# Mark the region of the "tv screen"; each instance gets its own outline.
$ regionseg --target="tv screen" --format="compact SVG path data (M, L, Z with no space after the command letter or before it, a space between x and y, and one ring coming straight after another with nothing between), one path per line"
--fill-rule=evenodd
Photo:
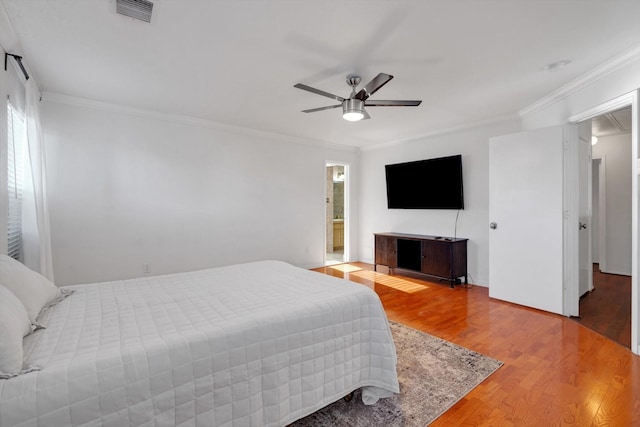
M462 176L462 155L453 156L423 160L397 164L385 165L388 209L464 209L463 185Z

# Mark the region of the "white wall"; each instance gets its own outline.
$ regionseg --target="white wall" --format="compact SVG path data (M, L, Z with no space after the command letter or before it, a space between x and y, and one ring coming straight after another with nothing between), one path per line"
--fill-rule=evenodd
M273 140L172 121L45 100L42 110L48 173L52 237L56 283L60 285L101 281L141 276L144 264L149 264L152 275L204 268L261 259L279 259L304 267L322 265L324 251L325 165L326 160L350 162L355 172L357 168L357 152ZM357 241L357 199L351 208L352 240ZM357 189L357 179L351 185Z
M489 137L520 131L520 120L513 119L498 123L441 135L423 138L362 152L361 156L360 207L362 214L360 221L360 256L362 261L374 263L374 232L398 232L442 236L453 236L457 210L409 210L387 209L385 175L384 165L388 164L461 154L463 167L463 180L465 209L460 211L457 227L457 236L468 238L468 270L474 283L487 286L489 275L488 259L489 249Z
M600 263L600 242L599 238L600 220L600 169L601 159L594 158L592 162L592 218L591 222L592 238L592 263Z
M631 275L631 243L632 195L631 146L631 134L608 136L599 137L598 143L593 148L593 158L604 157L606 162L605 192L606 196L606 223L600 225L605 227L606 272L625 275Z

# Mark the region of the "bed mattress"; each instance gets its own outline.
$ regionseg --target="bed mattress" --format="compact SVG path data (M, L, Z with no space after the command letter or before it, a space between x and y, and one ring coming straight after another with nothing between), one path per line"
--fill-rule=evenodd
M193 272L68 287L76 292L41 315L39 321L47 327L28 336L24 340L25 362L43 369L6 380L0 380L0 426L191 426L283 426L307 415L361 387L371 396L384 396L399 392L396 370L396 355L386 316L376 293L364 286L302 269L277 261L264 261Z

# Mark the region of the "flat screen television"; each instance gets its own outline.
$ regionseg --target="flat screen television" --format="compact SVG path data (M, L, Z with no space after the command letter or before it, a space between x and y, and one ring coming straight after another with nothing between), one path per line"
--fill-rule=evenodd
M385 165L388 209L464 209L463 183L462 172L462 155L450 156L403 163Z

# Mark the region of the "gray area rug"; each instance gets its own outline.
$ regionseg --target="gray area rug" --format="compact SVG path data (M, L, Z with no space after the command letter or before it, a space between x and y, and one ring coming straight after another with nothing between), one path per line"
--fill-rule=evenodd
M393 334L398 356L398 374L400 385L400 394L386 399L379 400L375 405L367 406L362 403L359 389L351 402L346 402L342 399L292 424L296 427L339 426L361 426L366 427L381 426L424 427L433 421L501 366L501 362L452 343L391 321L391 330Z

